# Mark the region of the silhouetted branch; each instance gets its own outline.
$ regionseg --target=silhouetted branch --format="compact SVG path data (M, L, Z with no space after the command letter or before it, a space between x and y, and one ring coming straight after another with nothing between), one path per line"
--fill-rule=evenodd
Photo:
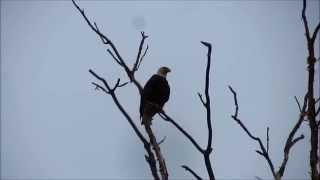
M185 165L180 166L185 169L185 170L189 172L198 180L202 180L203 179L192 170L192 169Z
M204 153L204 151L194 139L191 135L187 132L175 121L168 115L163 111L162 110L159 114L162 119L171 123L183 134L187 137L196 148L199 152Z
M296 102L298 106L300 113L302 112L302 109L300 104L296 96L294 96Z
M260 138L253 136L238 117L239 106L238 105L237 94L230 85L229 89L232 93L234 98L235 108L236 106L234 115L232 115L232 117L242 128L248 135L251 138L259 143L260 149L261 150L256 150L257 153L262 156L267 160L269 166L275 180L280 180L284 173L289 156L290 150L293 146L295 144L300 140L304 139L304 135L300 135L299 137L294 138L295 134L302 124L305 113L302 113L306 111L307 103L307 94L304 99L303 107L301 107L299 102L295 96L295 99L298 105L300 112L299 118L297 122L291 131L286 141L286 143L284 149L284 157L281 166L280 166L278 171L275 171L274 166L268 153L269 149L269 126L267 129L267 148L265 148L263 144L260 139Z
M146 38L148 38L147 34L146 36L144 32L141 32L142 39L140 43L137 55L136 60L133 66L132 70L133 72L138 70L139 66L140 63L141 65L141 59L142 61L141 57L142 57L141 55L144 42Z
M206 149L203 155L204 155L205 164L207 169L208 174L210 179L213 180L215 179L213 171L211 166L210 155L212 151L212 132L211 113L211 107L209 91L209 87L210 83L209 79L210 75L211 59L212 46L211 44L207 42L201 41L202 44L207 47L208 51L207 56L207 64L206 68L205 85L205 93L206 101L205 106L207 119L208 133L208 141Z
M306 15L306 2L307 1L303 0L303 4L302 15L302 19L304 24L305 30L305 34L308 41L310 40L310 34L307 20Z
M267 127L267 154L269 151L269 127Z
M300 113L299 118L293 129L291 131L287 139L284 149L284 157L281 165L279 168L278 173L281 178L283 176L286 165L289 158L289 155L291 147L300 140L301 140L305 137L304 136L303 134L296 138L294 138L295 135L297 131L300 127L303 121L305 113L307 106L307 95L305 95L304 100L304 102L302 108L299 106ZM297 103L300 104L296 97L295 98Z
M138 69L139 69L142 62L149 48L148 44L143 54L140 58L137 68Z
M107 49L107 51L116 62L121 66L122 66L122 64L115 56L110 49Z
M95 86L111 96L114 102L118 108L125 117L133 129L136 134L142 142L144 145L144 147L148 154L148 156L145 155L146 160L148 163L151 170L153 176L155 180L160 180L160 177L158 176L155 158L151 150L150 144L149 143L144 137L137 127L136 126L132 119L120 103L115 93L115 90L119 87L121 87L120 83L120 79L117 80L117 82L113 88L110 87L106 80L98 75L92 70L90 68L89 72L96 78L103 83L105 87L102 87L102 86L98 84L93 82L92 84L96 85Z
M267 161L271 171L274 177L276 177L276 172L275 174L274 166L265 147L264 146L260 138L253 136L251 133L238 117L239 105L238 106L237 94L230 85L229 88L229 89L232 93L234 98L235 110L234 115L231 116L242 128L247 134L250 138L258 142L261 151L257 150L256 151L259 155L263 156Z
M303 2L302 17L305 29L308 51L307 64L308 62L308 89L307 94L308 98L307 103L308 103L307 108L307 115L311 134L310 138L311 148L309 158L310 156L311 178L313 180L318 180L320 179L320 175L319 170L317 166L319 162L318 151L319 135L318 130L319 132L319 130L318 126L319 122L317 122L316 117L317 113L316 112L314 92L315 65L316 61L316 59L314 49L314 45L316 37L319 31L320 26L320 22L318 22L318 24L315 29L314 33L312 34L312 38L310 38L310 33L307 20L306 13L306 0L303 0Z
M319 22L315 29L315 30L312 37L312 41L314 42L315 41L320 28L320 22Z
M127 75L131 82L133 82L138 88L140 95L143 89L139 82L135 79L134 74L135 73L134 66L131 71L128 65L127 65L114 44L107 36L100 32L100 31L96 23L92 24L86 15L83 9L80 9L80 8L74 0L72 0L73 3L77 10L78 10L89 26L99 37L102 40L103 44L110 46L111 50L108 49L108 52L117 63L118 64L124 69L127 74ZM144 38L142 38L143 42L142 43L144 42L144 40L147 36L143 33L143 37L146 37Z
M206 104L203 99L202 96L202 94L198 92L198 96L200 100L204 107L205 105L206 107Z

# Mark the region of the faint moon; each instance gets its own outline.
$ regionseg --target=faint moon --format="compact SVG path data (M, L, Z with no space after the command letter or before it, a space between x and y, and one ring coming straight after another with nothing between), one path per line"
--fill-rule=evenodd
M134 17L133 21L132 19L132 24L135 29L138 30L144 30L146 26L146 22L144 17L142 16L136 16L138 17Z

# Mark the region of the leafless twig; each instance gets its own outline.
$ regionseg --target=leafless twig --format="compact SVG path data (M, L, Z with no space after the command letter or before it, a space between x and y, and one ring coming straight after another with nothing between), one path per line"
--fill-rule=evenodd
M202 180L202 178L190 168L188 166L184 165L180 166L185 169L185 170L189 172L198 180Z

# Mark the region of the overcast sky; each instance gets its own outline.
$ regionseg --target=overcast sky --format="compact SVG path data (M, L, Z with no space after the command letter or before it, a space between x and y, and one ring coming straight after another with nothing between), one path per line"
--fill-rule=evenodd
M265 141L266 135L266 127L270 126L270 155L277 169L283 157L283 147L289 132L298 117L298 109L294 99L295 95L302 99L306 91L307 70L306 61L307 52L301 15L302 1L171 1L80 1L79 5L84 8L89 18L97 22L102 30L116 45L121 54L130 65L134 62L141 36L139 31L145 31L149 37L146 42L150 48L136 77L143 85L160 66L169 66L172 70L168 77L171 88L170 99L164 109L192 135L204 147L207 141L207 133L205 112L195 93L204 91L204 75L207 49L201 45L200 41L212 42L213 47L211 79L211 92L213 125L213 145L212 164L216 177L227 179L233 178L252 179L256 176L264 178L273 178L265 160L254 152L259 148L230 117L234 110L232 95L226 87L231 84L238 93L240 112L239 116L251 131ZM61 179L99 179L152 178L149 168L144 159L144 148L123 116L116 107L110 97L94 89L90 83L96 80L87 72L90 67L113 84L118 77L127 82L127 77L107 53L99 38L90 29L70 1L1 1L1 179L36 179L40 178ZM170 124L163 121L157 116L152 126L159 139L166 136L166 140L161 146L171 178L193 178L179 166L186 163L203 177L207 175L202 157L187 139ZM289 178L305 179L309 177L309 135L308 126L305 122L296 135L304 134L306 138L295 145L291 153L284 177ZM138 113L139 101L138 93L134 85L130 84L116 92L120 100L141 130ZM307 15L312 31L319 19L319 1L308 1Z

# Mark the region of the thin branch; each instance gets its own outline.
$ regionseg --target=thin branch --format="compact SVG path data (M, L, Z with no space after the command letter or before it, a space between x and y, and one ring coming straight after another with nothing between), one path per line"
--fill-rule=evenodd
M267 127L267 154L269 151L269 127Z
M300 108L300 113L299 118L294 127L289 134L288 139L287 137L286 143L284 149L284 155L283 160L280 167L279 168L278 173L277 171L278 176L282 177L284 173L288 159L289 159L289 155L291 147L298 142L298 141L303 139L304 137L304 135L300 135L299 137L295 138L294 137L297 131L300 127L304 119L304 113L301 112L305 112L307 107L307 99L308 95L306 94L304 98L303 106ZM296 102L298 102L297 100L296 98Z
M202 94L198 92L199 93L197 93L200 100L204 107L206 106L206 104L203 99Z
M116 62L121 66L123 66L123 65L115 56L110 49L107 49L107 51Z
M111 95L117 106L124 115L132 127L139 138L144 144L148 144L148 141L144 138L142 134L136 126L132 119L131 118L121 105L118 100L115 94L113 89L111 88L110 87L105 79L95 73L93 70L89 69L90 74L91 74L96 78L103 83L106 88L106 89L110 95ZM102 86L101 86L96 83L93 84L97 86L100 88L102 88Z
M211 164L210 155L212 151L212 131L211 112L211 107L209 91L210 79L210 74L211 60L212 46L211 44L207 42L201 41L202 44L208 49L207 56L206 74L205 79L205 92L206 102L205 104L207 121L208 131L208 140L206 149L203 155L204 155L204 158L207 171L210 179L213 180L215 179L213 171Z
M99 35L100 38L103 43L104 44L108 45L110 42L109 43L108 39L106 39ZM94 23L95 29L101 34L100 30L99 29L97 24L96 23L95 21Z
M307 20L306 15L306 0L303 0L303 4L302 15L302 19L304 24L305 30L305 34L308 41L310 40L310 34Z
M187 132L176 122L168 115L163 111L159 113L159 114L162 119L171 123L183 134L187 137L196 148L199 152L204 153L204 151L200 146L188 132Z
M312 37L312 42L314 42L316 38L320 28L320 22L319 22L315 29L315 30Z
M156 143L159 145L160 145L166 140L167 136L165 136L158 142Z
M262 142L260 138L253 136L251 133L238 117L239 106L238 105L237 94L233 89L231 86L228 86L230 91L232 92L234 98L235 110L234 115L231 116L242 128L247 134L250 138L258 142L259 146L260 146L260 150L256 150L257 153L262 156L266 159L270 169L274 177L276 177L276 174L273 163L272 162L267 151Z
M298 106L300 113L302 113L302 109L300 104L296 96L294 96L296 102Z
M140 58L141 56L142 50L145 39L149 37L142 31L141 34L142 38L140 43L137 55L136 60L133 66L132 71L136 71L138 70L138 66L140 63L138 62L142 59Z
M143 54L140 58L137 68L138 69L139 69L142 62L149 48L148 44Z
M202 180L202 178L198 175L196 174L198 173L194 173L196 172L192 170L192 169L185 165L180 166L185 169L185 170L189 172L198 180Z
M205 102L207 113L207 118L208 134L209 138L208 136L207 150L211 149L212 139L212 132L211 115L210 99L209 90L210 71L211 61L211 55L212 47L210 43L201 41L201 43L208 48L207 58L207 62L205 84L205 90L206 104Z
M110 94L110 92L105 89L105 88L98 84L94 82L91 83L94 85L95 85L95 90L101 90L108 94Z
M96 25L93 25L86 15L83 9L80 9L80 8L74 0L72 0L73 3L76 8L80 13L87 23L92 30L101 38L103 43L105 44L107 43L111 48L114 51L115 55L113 56L118 57L115 59L119 60L116 62L121 65L124 69L128 75L131 74L132 74L129 68L126 64L118 51L116 47L110 39L102 33L101 33L97 27L98 27L95 22L94 24ZM131 78L130 79L131 81Z

